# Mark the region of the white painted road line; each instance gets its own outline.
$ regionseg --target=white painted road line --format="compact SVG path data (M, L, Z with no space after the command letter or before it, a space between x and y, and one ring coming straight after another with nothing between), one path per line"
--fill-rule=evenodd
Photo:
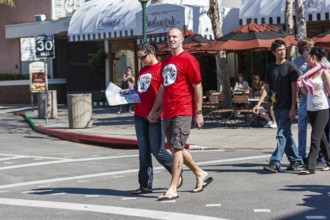
M136 197L126 197L122 198L122 200L136 200L138 198Z
M80 183L86 183L91 181L89 180L80 180L76 182Z
M179 213L159 211L153 210L143 209L129 208L110 206L105 206L85 204L72 203L56 202L46 201L30 200L14 199L0 198L0 204L4 205L8 205L28 207L32 207L53 209L57 209L77 211L81 211L102 213L109 214L127 216L131 216L144 218L157 219L167 220L178 219L201 220L224 220L226 219L213 217L197 215Z
M221 204L206 204L206 207L221 207Z
M269 209L254 209L254 212L257 213L269 213L272 211Z
M268 155L263 155L261 156L256 156L246 157L234 158L219 160L208 161L202 162L197 162L198 165L203 165L212 164L221 163L232 162L246 160L251 160L264 158L268 158L270 156Z
M19 157L34 158L41 158L55 160L62 160L66 158L51 157L39 156L27 155L23 155L7 154L0 154L0 156L4 156L15 157Z
M1 185L0 188L1 189L11 188L25 186L40 184L52 183L57 182L68 181L86 178L91 178L108 176L113 175L117 175L129 173L138 172L138 169L134 169L130 170L118 171L111 172L107 172L103 173L93 174L78 176L68 177L51 179L41 180L27 182L17 183L5 185Z
M54 164L69 163L81 162L92 161L100 160L117 159L128 158L132 157L136 157L139 155L128 155L126 156L111 156L107 157L91 158L73 159L64 159L57 161L50 161L34 163L24 164L11 166L1 167L0 170L6 170L13 169L30 167L48 165Z
M42 184L65 181L85 179L88 178L101 177L113 175L121 175L125 174L138 172L138 169L130 169L132 170L128 170L109 172L101 173L85 175L69 177L50 179L42 180L38 180L34 181L17 183L5 185L0 185L0 189L4 189L18 187L26 186L31 185ZM207 161L199 163L197 164L204 164L202 165L211 164L218 164L228 162L237 161L241 161L269 157L264 155L262 156L244 157L228 159L220 160ZM155 170L165 169L161 166L157 167L152 168Z
M57 193L49 194L52 196L65 195L67 193L62 192L61 193Z
M99 195L87 195L83 197L90 198L97 198L101 196Z
M176 203L176 199L172 199L174 200L165 200L159 202L161 203Z
M124 178L126 176L115 176L112 178L116 179L120 178Z
M306 216L305 218L308 220L323 220L328 218L325 216Z
M29 156L17 156L13 157L1 158L0 161L14 160L17 159L27 158Z

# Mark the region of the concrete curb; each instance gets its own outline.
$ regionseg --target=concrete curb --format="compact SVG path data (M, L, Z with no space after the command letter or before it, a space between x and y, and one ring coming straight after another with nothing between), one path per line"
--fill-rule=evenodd
M123 138L106 136L99 135L85 134L80 133L54 129L49 128L39 125L37 121L33 119L29 113L20 112L15 113L24 117L31 127L34 130L40 133L53 137L73 142L87 144L91 144L104 145L112 148L125 149L138 149L138 143L136 139ZM197 146L195 145L186 144L186 149L188 149L192 146ZM169 149L167 143L165 143L165 149ZM200 149L202 148L197 148L191 148L193 149Z
M37 121L31 118L30 114L23 112L18 112L17 115L20 115L24 117L27 121L33 130L34 130L40 133L61 139L73 142L88 144L109 145L109 147L117 148L130 149L138 149L137 139L134 139L122 138L105 136L88 134L83 134L75 132L72 132L54 129L48 128L38 124Z

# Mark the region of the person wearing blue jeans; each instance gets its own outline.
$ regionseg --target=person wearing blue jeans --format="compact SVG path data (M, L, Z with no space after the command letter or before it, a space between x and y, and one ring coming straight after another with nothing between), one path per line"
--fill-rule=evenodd
M298 148L299 154L304 160L305 162L307 156L306 152L307 140L306 142L307 132L308 119L307 110L307 100L305 95L300 92L299 93L299 99L298 120ZM308 68L305 58L304 54L306 55L314 44L312 40L309 38L304 38L298 41L298 51L301 55L297 57L293 60L293 64L296 66L299 71L299 75L302 75L307 72Z
M308 123L307 104L307 99L305 95L301 94L300 94L298 114L298 150L299 154L303 159L307 157L306 151L307 141L307 129Z
M286 60L286 43L282 40L276 40L271 44L271 49L276 59L275 63L270 63L267 67L265 73L265 80L264 89L262 92L261 97L257 105L253 109L254 114L259 114L259 109L265 98L269 95L273 104L277 126L277 133L276 137L277 145L275 150L271 156L269 165L263 166L264 170L274 173L280 172L281 166L281 162L284 152L287 155L290 165L287 170L297 170L300 164L303 164L302 159L298 154L298 150L295 144L291 130L291 120L295 119L296 113L296 82L299 74L295 66L290 62Z
M289 118L289 109L275 109L275 116L278 129L277 130L277 147L270 158L270 161L274 161L279 165L282 159L284 151L289 161L294 161L299 157L297 148L291 131L291 121Z
M164 149L165 136L164 132L162 128L162 124L161 119L158 119L157 122L150 123L150 121L146 118L134 115L134 117L136 134L138 138L139 154L139 169L138 178L140 186L139 190L136 191L136 194L144 189L148 191L147 189L152 189L153 174L153 170L151 154L156 158L159 163L163 165L166 170L170 173L172 173L171 168L172 158L170 153Z

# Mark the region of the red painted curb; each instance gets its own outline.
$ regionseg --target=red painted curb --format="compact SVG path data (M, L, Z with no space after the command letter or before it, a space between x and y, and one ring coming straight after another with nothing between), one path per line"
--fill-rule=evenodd
M75 132L71 132L62 130L48 128L41 125L37 125L34 120L29 117L25 112L17 112L16 114L23 116L28 122L33 129L38 132L44 134L61 139L73 142L81 143L90 144L111 145L111 147L122 148L125 146L125 148L132 149L138 149L138 143L136 139L122 138L117 137L105 136L89 134L84 134ZM190 144L186 144L185 148L188 149L190 148ZM169 144L165 143L165 149L169 149L168 145Z
M35 126L35 130L39 132L50 136L55 137L66 140L79 143L94 143L108 145L106 144L113 145L117 145L124 146L128 148L132 148L136 149L138 148L138 144L136 139L121 138L115 137L103 136L99 135L85 134L60 130L52 129L44 127L45 126L37 125L39 126Z

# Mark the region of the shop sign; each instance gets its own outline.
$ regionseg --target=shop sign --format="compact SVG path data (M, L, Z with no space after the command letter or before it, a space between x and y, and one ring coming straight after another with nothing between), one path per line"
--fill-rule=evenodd
M47 67L47 64L43 62L34 62L29 65L29 69L30 87L30 91L33 92L45 92L47 88L47 75L46 71Z
M324 8L325 10L325 0L305 0L304 3L304 7L305 13L319 12L323 11Z
M147 8L146 15L146 19L147 21L146 26L146 30L147 34L164 33L168 31L172 28L177 28L182 29L187 19L186 10L190 9L182 6L174 5L161 5L157 6L157 5ZM141 11L136 14L136 27L142 27L142 13ZM142 31L137 34L142 34Z
M100 19L97 23L97 27L96 29L98 30L109 29L107 28L111 29L115 29L117 27L119 28L121 24L121 20L120 18L116 19L115 20L113 15L109 15L111 16L108 16L100 18Z
M63 17L72 16L72 14L87 0L52 0L53 8L53 19L58 19Z

